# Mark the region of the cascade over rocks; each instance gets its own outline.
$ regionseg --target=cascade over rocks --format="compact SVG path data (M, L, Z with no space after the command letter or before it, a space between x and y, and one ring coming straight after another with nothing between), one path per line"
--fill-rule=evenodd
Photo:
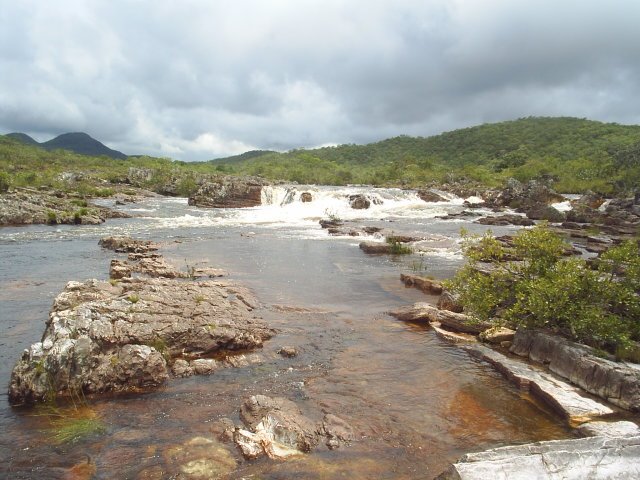
M204 182L196 192L188 198L188 204L194 206L210 208L232 208L253 207L261 205L261 201L262 187L270 184L266 180L256 177L238 177L226 176L214 181Z
M51 395L68 396L78 392L91 393L131 391L162 385L172 375L212 374L219 366L219 362L209 357L213 354L223 355L229 352L259 348L275 332L252 313L257 302L248 290L231 282L210 280L200 281L147 277L125 278L118 281L105 282L96 280L68 283L63 292L56 297L41 341L26 350L13 369L9 387L9 400L13 405L41 401ZM249 355L230 355L222 364L228 366L244 366L258 361ZM114 248L155 248L149 244L112 239L103 243ZM155 253L149 258L138 252L141 265L146 260L160 263L160 271L165 268L164 259ZM149 266L144 273L157 276L158 271Z

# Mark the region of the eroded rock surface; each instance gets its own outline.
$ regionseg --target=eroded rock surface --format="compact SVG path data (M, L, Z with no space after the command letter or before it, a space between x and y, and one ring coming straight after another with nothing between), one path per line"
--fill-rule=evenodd
M206 182L202 184L195 194L189 197L188 204L194 206L210 208L232 208L253 207L261 205L262 191L262 187L268 185L268 182L263 179L255 177L235 177L227 176L214 181Z
M441 310L428 303L422 302L418 302L412 305L399 308L389 313L401 321L422 322L437 322L448 329L459 332L477 335L492 326L483 322L475 322L467 315L446 310Z
M543 332L530 330L519 330L516 334L511 348L511 352L548 366L551 371L590 392L618 406L633 411L640 411L640 365L613 361L597 357L594 351L589 347L572 342L561 337L548 334Z
M26 350L12 372L8 398L13 405L43 400L48 394L65 395L75 392L95 393L153 387L164 383L172 373L179 376L197 373L208 374L215 370L214 360L203 358L217 352L252 349L258 347L275 333L262 321L251 313L256 302L247 290L231 283L210 280L189 282L169 279L126 278L118 282L87 281L83 282L69 282L63 292L55 299L42 340Z
M325 415L321 421L315 421L304 415L294 402L280 397L270 397L263 395L254 395L247 399L240 408L240 417L246 428L235 429L234 440L245 457L250 459L265 455L273 459L283 459L309 452L323 440L327 446L332 449L354 440L354 435L351 426L339 417L331 414Z
M626 438L595 437L578 439L547 441L523 445L503 447L465 455L437 478L437 480L538 479L561 480L584 480L635 479L640 478L640 436Z

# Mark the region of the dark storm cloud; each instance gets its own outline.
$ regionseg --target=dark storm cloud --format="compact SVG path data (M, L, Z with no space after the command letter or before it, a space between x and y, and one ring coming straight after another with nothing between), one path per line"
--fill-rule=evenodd
M190 160L212 158L254 148L285 149L335 143L368 142L399 134L428 135L473 124L532 115L566 115L640 124L640 31L634 23L640 16L640 3L634 0L594 1L520 1L516 0L438 1L215 1L63 1L53 2L0 0L0 132L24 131L42 140L66 131L85 131L126 153L146 153Z

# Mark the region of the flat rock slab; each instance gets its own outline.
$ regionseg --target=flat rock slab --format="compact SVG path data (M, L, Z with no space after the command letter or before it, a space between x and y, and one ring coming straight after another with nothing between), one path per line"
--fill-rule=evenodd
M491 327L489 324L474 321L467 315L446 310L441 310L425 302L417 302L415 304L397 309L388 313L401 321L420 322L437 322L448 329L458 332L476 335Z
M14 405L44 400L50 394L66 396L76 392L95 393L132 390L160 385L167 380L172 371L177 377L195 373L211 374L216 368L215 360L206 359L213 354L257 348L274 333L262 319L255 317L252 312L257 302L246 288L224 281L189 281L173 279L127 278L120 281L104 282L96 280L69 282L63 292L55 299L42 340L25 351L13 370L9 388L9 400ZM172 370L178 360L190 361L189 368L182 363Z
M640 427L632 421L617 421L613 422L599 421L593 421L580 425L578 428L579 433L583 436L595 436L618 437L625 437L640 436Z
M593 437L589 438L540 442L524 445L503 447L476 453L467 454L438 477L437 480L532 480L536 479L561 480L583 480L636 479L640 478L640 436L626 438Z
M561 337L534 330L518 330L516 334L510 351L533 361L548 365L549 370L589 392L625 409L633 411L640 411L640 365L621 362L616 362L596 356L594 350L589 347L575 343Z
M614 413L613 409L606 405L584 395L580 389L555 377L551 374L539 370L518 360L511 359L502 354L482 345L472 345L465 347L472 355L491 364L507 378L523 390L528 391L534 396L547 404L564 417L570 425L575 425L589 421L595 418Z

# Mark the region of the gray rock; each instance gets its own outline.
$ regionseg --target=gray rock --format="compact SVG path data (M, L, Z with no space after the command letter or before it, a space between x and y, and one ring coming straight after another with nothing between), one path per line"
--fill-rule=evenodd
M582 424L578 428L579 433L583 436L589 437L594 436L617 437L625 437L640 436L640 429L636 423L629 421L616 421L612 422L602 421L594 421Z
M564 213L551 206L543 205L536 205L528 210L526 214L529 219L538 220L545 220L551 222L558 223L563 222L566 218Z
M98 243L101 247L121 253L145 253L158 250L159 246L151 241L139 240L124 236L114 236L110 237L104 237L100 239Z
M462 313L463 309L459 302L459 295L453 293L444 289L438 300L437 304L437 308L442 310L446 310L458 313Z
M194 194L189 197L188 202L189 205L208 208L234 208L253 207L261 205L262 193L262 187L268 185L268 182L260 178L254 177L236 177L226 176L214 181L204 182Z
M482 452L467 454L436 478L439 480L523 480L538 479L561 480L585 480L635 479L640 478L640 437L622 438L592 437L590 438L548 441L516 446L510 446L493 449Z
M564 417L570 425L574 425L586 422L602 416L614 413L612 408L600 402L585 396L578 388L557 378L551 374L534 368L526 363L512 359L483 345L474 345L466 347L472 355L491 364L508 379L518 386L522 390L529 392L535 397L542 401Z
M447 199L432 189L421 189L416 192L419 198L425 202L446 202Z
M367 209L371 206L371 201L365 195L361 194L357 194L355 195L350 195L348 199L349 201L349 205L354 209Z
M400 308L388 313L400 320L404 321L419 322L423 321L432 322L437 322L448 329L463 333L478 334L492 326L483 322L475 322L467 315L446 310L441 310L428 303L423 302L419 302L409 306Z
M96 393L154 387L166 381L169 375L168 364L183 358L203 357L217 351L254 349L274 334L262 320L251 316L253 298L246 289L230 283L213 281L189 282L167 279L125 278L116 284L94 280L68 283L64 291L55 299L42 340L25 351L13 370L9 388L9 400L13 405L43 400L49 394L68 395L74 392ZM194 360L189 370L180 362L173 371L180 376L190 373L211 373L216 367L211 360Z
M640 365L621 362L616 362L595 356L594 350L589 347L575 343L560 337L537 331L520 329L516 334L510 352L529 358L534 361L547 365L551 371L589 392L625 409L633 411L640 411Z

